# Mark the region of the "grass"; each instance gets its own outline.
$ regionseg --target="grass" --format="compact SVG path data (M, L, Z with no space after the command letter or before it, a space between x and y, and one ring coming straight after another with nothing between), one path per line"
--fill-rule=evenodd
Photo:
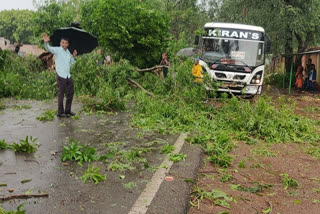
M42 121L52 121L54 118L56 114L56 111L52 110L47 110L44 112L36 118L37 120Z
M235 185L231 185L231 189L233 190L237 190L245 192L248 192L256 194L257 193L263 192L263 189L269 189L273 186L269 184L261 184L257 182L252 183L256 186L251 187L247 187L240 185L242 184Z
M238 165L239 167L240 168L244 168L242 169L246 168L245 161L246 160L241 160Z
M277 157L277 155L273 152L269 151L271 150L265 146L261 146L263 147L257 147L251 150L251 153L255 155L263 156L268 157Z
M299 184L297 183L299 182L290 177L289 176L288 174L284 173L285 174L281 174L279 175L283 177L282 178L281 180L285 190L287 190L289 187L294 188L298 187Z
M6 109L6 105L1 102L1 99L0 101L0 111Z
M85 182L90 181L96 184L100 182L105 181L107 179L105 175L100 174L100 172L99 172L101 168L99 167L94 166L96 165L90 166L88 164L88 170L84 172L83 176L81 178L84 183L87 183Z
M15 110L31 109L31 106L29 105L14 105L13 108Z
M14 151L14 152L21 153L25 152L29 153L33 153L37 151L38 149L38 145L37 138L33 138L32 136L25 136L27 137L23 140L19 140L21 141L18 143L13 143L10 147L10 149Z
M320 108L317 106L307 106L305 109L306 112L312 113L319 112L320 110Z
M222 173L220 180L221 182L225 182L232 181L233 180L233 176L227 172L226 171Z

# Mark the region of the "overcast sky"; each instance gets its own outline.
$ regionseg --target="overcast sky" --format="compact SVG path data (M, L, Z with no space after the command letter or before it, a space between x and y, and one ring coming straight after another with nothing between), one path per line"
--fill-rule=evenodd
M0 0L0 11L4 10L19 9L25 9L34 10L33 4L33 0Z

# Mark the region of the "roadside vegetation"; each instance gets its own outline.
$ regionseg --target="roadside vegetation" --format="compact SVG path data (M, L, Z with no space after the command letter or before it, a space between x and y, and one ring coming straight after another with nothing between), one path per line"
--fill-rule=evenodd
M114 113L122 111L131 112L131 126L144 131L152 131L162 134L188 133L187 142L201 146L206 155L204 161L218 167L218 175L205 175L205 178L216 179L225 184L231 184L231 190L259 194L272 188L274 184L268 184L255 182L245 185L239 182L234 175L241 170L260 170L272 167L261 162L251 163L251 159L259 157L270 158L278 158L279 153L271 149L274 145L282 143L304 145L304 151L316 158L320 158L319 133L320 122L295 114L296 102L286 98L275 99L265 95L249 100L226 94L217 94L218 83L210 81L208 77L204 76L204 83L211 86L212 90L208 93L202 85L195 84L191 73L192 59L175 56L179 49L191 46L193 35L201 32L201 28L206 21L219 19L230 22L244 22L264 26L274 43L272 54L289 53L295 48L303 52L308 45L319 42L317 37L307 38L310 33L320 32L319 25L305 25L306 22L320 23L316 12L308 13L309 8L320 11L320 4L316 3L311 7L309 3L285 3L273 0L260 4L245 0L236 2L229 0L204 2L199 6L196 1L165 1L155 0L149 1L125 0L120 3L116 0L105 1L99 0L86 1L81 4L76 0L65 3L49 0L38 6L36 12L23 12L33 21L34 29L23 33L11 28L18 33L10 38L14 41L26 41L41 45L39 37L33 36L45 32L51 34L57 28L66 26L75 21L80 21L85 29L99 38L101 47L106 54L111 54L114 59L113 63L106 66L97 64L101 57L95 52L78 57L71 71L75 87L75 94L83 104L82 112L88 115L95 113ZM96 149L79 141L70 139L63 149L61 161L75 162L88 167L81 177L82 181L97 183L105 181L107 177L102 172L100 164L103 163L107 171L122 171L151 168L145 154L158 149L154 146L159 141L122 150L123 142L106 143L103 154ZM0 50L0 98L13 97L17 99L51 100L57 95L56 75L53 71L45 70L38 57L28 56L22 58L8 51ZM219 189L206 190L195 184L190 205L197 207L205 199L221 207L228 209L232 202L237 203L236 199ZM27 137L18 143L8 144L4 139L0 141L0 150L10 149L16 152L35 153L38 149L37 138ZM164 78L156 72L139 69L153 66L159 63L161 54L165 51L169 53L171 64L168 77ZM162 146L158 152L167 155L172 162L183 161L188 158L184 153L173 154L175 147L165 142L161 142ZM299 188L299 181L292 178L285 172L281 172L279 183L285 190ZM235 163L235 156L230 154L241 143L250 146L250 156ZM283 77L288 80L288 75L275 72L266 79L266 83L282 87ZM55 111L47 110L36 118L41 121L49 121L54 119ZM310 113L319 112L319 106L310 106L305 110ZM276 9L266 15L275 19L266 19L262 12L271 7ZM11 12L0 13L0 20L10 16L18 16ZM134 188L137 184L129 182L124 184L124 188ZM230 172L230 166L238 166L237 172ZM280 35L295 35L296 40L285 36L278 39ZM15 106L16 110L30 108L27 106ZM271 213L271 205L261 212ZM0 111L8 107L0 102ZM292 22L292 16L300 17L296 22ZM119 17L118 13L131 15ZM77 115L72 119L79 119L81 115ZM269 20L277 20L277 25ZM230 13L239 15L230 17ZM124 175L120 175L120 179L124 179ZM302 14L309 14L308 18ZM95 165L99 160L99 166Z

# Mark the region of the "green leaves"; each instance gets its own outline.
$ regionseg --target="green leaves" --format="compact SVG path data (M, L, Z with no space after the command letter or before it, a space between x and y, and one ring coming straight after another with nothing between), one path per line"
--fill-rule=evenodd
M151 10L148 4L137 0L124 0L120 1L116 0L110 0L106 1L100 0L93 0L89 1L85 1L81 8L82 22L84 28L99 37L100 45L109 49L119 57L123 57L129 60L133 64L140 67L152 66L159 61L161 52L166 43L165 39L168 35L169 29L168 21L169 23L168 15L162 11L156 10Z
M282 181L285 191L286 190L290 187L296 188L297 186L298 188L299 183L298 185L298 181L295 180L290 177L289 176L288 174L284 173L285 174L280 174L282 177L281 181Z
M69 139L70 143L69 146L64 146L63 148L63 152L61 157L61 161L65 161L68 160L73 161L77 161L81 167L83 162L88 163L89 163L92 161L98 160L99 158L96 153L96 150L92 147L88 147L81 145L79 145L80 141L76 141L76 143L73 139Z
M168 154L172 152L173 150L174 152L175 147L170 144L164 144L166 145L162 146L161 151L161 153Z
M203 189L196 186L194 189L194 191L192 193L192 204L198 204L197 201L202 201L203 199L207 199L211 201L215 204L223 207L230 208L230 202L233 201L233 198L229 196L224 192L218 189L214 189L210 192L206 191Z
M14 151L14 152L21 153L23 152L32 153L36 152L38 149L38 145L37 140L39 139L27 136L26 137L24 140L20 140L20 143L14 143L8 147Z
M30 43L34 41L33 28L34 24L32 20L32 15L33 17L34 12L29 10L5 10L0 12L0 35L5 38L11 41L12 44L17 42L18 43Z
M101 168L94 165L90 166L88 166L88 170L84 172L83 176L81 178L84 183L86 183L88 180L95 183L96 184L100 182L105 181L107 179L105 175L100 174L100 172L99 172Z
M49 0L45 0L42 4L38 5L37 11L34 14L32 18L34 24L33 29L34 34L39 38L44 31L50 35L55 31L55 29L63 27L70 26L72 22L76 21L78 4L73 1L69 1L66 3L63 1ZM38 44L42 44L42 40L38 39L37 42Z
M182 160L185 160L187 156L188 155L181 153L177 153L179 154L170 154L169 156L169 160L174 162L178 162Z
M0 150L3 150L9 148L9 146L5 141L5 139L1 139L3 140L0 140Z
M51 121L53 120L56 113L56 111L51 110L47 110L44 112L36 118L37 120L42 121Z

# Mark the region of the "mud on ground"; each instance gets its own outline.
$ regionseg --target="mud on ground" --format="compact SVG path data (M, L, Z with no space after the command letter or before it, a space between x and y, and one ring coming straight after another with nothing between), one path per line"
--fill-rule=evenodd
M226 169L219 168L204 159L202 166L199 171L198 182L194 189L195 191L200 188L207 192L214 190L219 190L227 194L227 199L230 200L229 206L225 204L216 205L214 201L219 204L219 201L204 199L202 201L197 199L194 194L191 194L192 205L189 211L190 214L228 213L233 214L277 213L286 214L296 214L301 213L316 214L320 213L320 163L318 159L307 153L317 147L311 147L307 143L295 144L297 143L266 144L248 145L242 142L238 142L232 153L234 160L232 166ZM317 120L320 118L320 93L312 94L305 92L292 91L291 95L287 95L287 90L281 90L277 89L267 92L268 95L277 98L281 96L296 103L295 113ZM283 184L284 174L297 181L298 187L287 187Z

